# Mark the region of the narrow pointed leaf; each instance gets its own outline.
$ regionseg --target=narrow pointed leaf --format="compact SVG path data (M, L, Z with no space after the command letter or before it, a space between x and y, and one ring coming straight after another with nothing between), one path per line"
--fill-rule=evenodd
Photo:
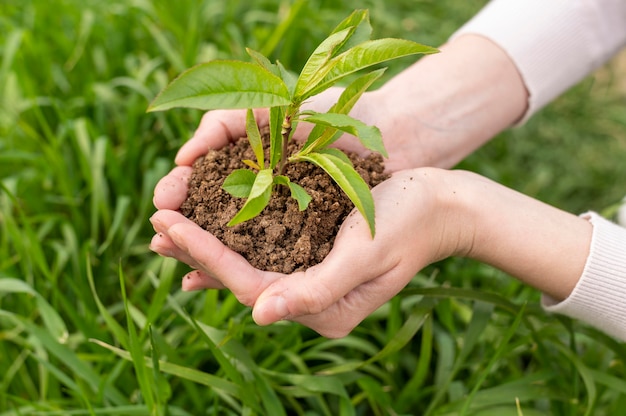
M274 169L277 165L281 158L282 150L282 137L281 133L282 129L282 125L286 112L286 106L281 106L279 107L274 107L270 108L270 164L269 168Z
M267 205L270 200L273 182L272 169L265 169L258 172L248 198L242 208L231 220L227 225L232 226L248 220L258 215Z
M316 84L311 80L320 79L320 70L325 67L328 62L332 59L334 51L338 49L344 43L346 39L351 33L354 28L347 28L332 34L327 38L316 48L307 61L299 75L294 94L299 97L305 91L313 88Z
M438 49L434 48L411 41L402 39L386 38L367 41L355 46L347 51L329 61L326 65L330 68L322 80L310 90L302 91L297 92L303 96L299 99L305 99L321 92L329 88L348 75L365 68L384 62L402 57L418 54L428 54L437 53Z
M241 387L223 378L192 368L186 367L165 361L159 361L160 369L163 373L170 374L182 379L188 380L211 388L218 391L218 394L222 395L227 394L236 397L241 397ZM127 351L101 341L96 339L91 339L90 341L110 351L125 360L132 361L131 354ZM152 367L152 361L147 357L143 357L148 367Z
M277 65L271 63L269 59L261 53L250 48L246 48L246 51L255 62L263 68L277 76L280 76L280 72Z
M354 27L353 32L337 52L341 53L354 46L365 41L370 40L372 32L372 28L369 19L369 11L365 8L360 10L356 10L349 16L345 19L334 29L332 33L335 33L347 28Z
M356 79L344 89L337 102L328 112L333 113L348 114L365 91L376 81L383 75L387 68L382 68L360 76Z
M27 282L13 278L3 277L0 281L0 293L6 292L11 293L25 293L32 296L35 296L39 313L48 332L53 335L56 341L60 343L65 343L69 335L67 327L65 323L53 306L49 304L47 300L30 286Z
M263 169L265 164L264 155L264 151L261 136L256 120L254 116L254 112L250 108L247 110L246 123L246 133L251 147L256 157L258 164Z
M262 169L256 162L249 159L245 159L241 162L248 166L258 171Z
M252 171L247 169L237 169L230 173L221 187L234 197L244 198L249 196L256 178L256 174Z
M301 157L301 159L308 161L318 166L328 173L331 177L341 188L354 204L366 220L370 229L372 239L375 234L375 219L374 202L369 187L351 165L345 163L345 161L328 152L322 151L308 154Z
M382 140L382 136L379 129L374 126L369 126L364 123L345 114L327 113L314 113L302 120L323 126L335 128L345 133L351 134L357 137L366 148L378 152L387 158L387 153ZM318 147L323 148L331 143L322 143Z
M289 92L290 96L294 96L296 86L298 79L298 75L284 67L281 62L277 62L277 66L279 70L279 75L283 81L286 85Z
M382 68L359 77L344 89L338 100L327 112L331 113L348 114L363 94L372 84L382 76L386 69ZM311 146L310 150L313 151L324 146L322 143L331 143L335 141L334 135L337 129L320 125L316 125L311 131L305 144L302 149L305 151ZM311 145L317 141L316 145Z
M285 105L290 103L289 93L285 84L280 78L259 65L245 62L220 60L216 60L196 66L184 72L170 83L153 101L147 111L159 111L177 107L197 108L201 110L268 107L280 105Z
M322 149L317 152L322 152L325 154L329 154L333 156L342 160L347 165L354 167L353 163L350 159L344 152L339 149L335 148L325 148L327 149Z

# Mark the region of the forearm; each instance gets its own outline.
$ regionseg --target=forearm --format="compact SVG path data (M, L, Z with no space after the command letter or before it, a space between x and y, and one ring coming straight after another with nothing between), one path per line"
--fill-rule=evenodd
M452 200L467 229L462 235L465 239L460 245L457 253L494 266L502 270L558 300L565 299L573 290L581 276L588 256L593 226L586 220L548 205L474 174L466 172L450 172L458 178L457 189L452 190Z
M527 96L523 82L514 65L503 50L487 39L479 36L468 35L459 37L442 47L440 53L427 56L396 76L367 98L377 104L372 106L377 113L376 118L384 136L388 132L402 143L393 146L404 146L407 160L401 161L405 167L431 166L448 168L453 166L498 133L510 126L523 115L526 108Z

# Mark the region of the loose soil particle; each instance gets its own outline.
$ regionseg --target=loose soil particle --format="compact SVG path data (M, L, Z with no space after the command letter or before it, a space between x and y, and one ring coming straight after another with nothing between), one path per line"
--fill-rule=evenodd
M223 181L233 170L246 167L241 161L245 159L256 160L245 137L219 150L210 150L207 155L195 161L189 184L188 199L181 205L181 212L204 229L212 233L226 245L243 256L255 267L262 270L290 273L308 268L322 261L329 252L341 224L354 207L353 203L322 169L310 163L294 163L286 166L285 173L292 181L305 188L313 200L305 211L299 211L297 202L293 199L285 186L277 186L269 204L259 216L230 228L226 225L241 208L246 200L233 197L222 189ZM349 156L358 172L371 188L386 179L382 157L375 153L363 159L351 153ZM296 145L292 143L289 152L293 151Z

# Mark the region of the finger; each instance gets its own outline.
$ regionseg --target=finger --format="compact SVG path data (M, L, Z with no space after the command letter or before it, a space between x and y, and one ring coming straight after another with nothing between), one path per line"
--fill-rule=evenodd
M199 267L195 260L177 246L168 235L168 228L176 222L192 222L181 214L175 211L165 210L159 210L149 219L156 233L153 237L150 244L150 249L162 256L172 257L196 269Z
M178 259L205 274L223 287L230 289L241 302L248 306L252 306L261 292L274 280L281 276L277 273L263 272L251 266L243 257L226 246L214 236L178 212L169 210L159 210L152 216L150 220L158 234L153 239L151 248L163 255L167 255ZM191 287L200 287L208 281L204 280L198 282L192 280ZM217 287L214 282L211 287Z
M204 114L198 127L192 138L182 146L176 156L175 161L176 165L184 165L191 166L197 158L207 153L208 149L218 149L245 136L245 130L246 110L214 110ZM258 126L268 125L268 113L267 109L255 109L255 116Z
M198 268L220 282L234 294L240 302L251 307L256 301L259 294L272 282L281 277L279 273L264 272L251 266L249 262L239 254L227 247L213 235L205 231L196 225L185 222L178 222L168 228L168 234L175 244L198 264Z
M385 248L383 243L386 237L384 235L373 240L366 222L359 213L353 212L345 221L337 237L333 248L323 262L300 273L296 273L276 281L259 296L253 312L253 317L258 324L264 325L283 319L294 320L299 317L320 314L345 297L357 287L392 270L401 260L393 253L380 252Z
M397 266L386 273L358 286L349 292L342 298L320 313L312 315L305 315L292 319L312 329L321 335L330 338L339 338L347 335L367 317L390 299L401 291L413 275L413 272L407 275Z
M178 210L187 197L189 179L192 172L192 168L187 166L177 166L158 182L154 189L153 204L158 209Z
M193 258L189 257L186 252L182 250L165 234L161 232L157 232L152 239L149 248L154 252L162 256L167 257L175 258L175 259L184 263L195 269L199 267Z
M353 211L344 222L337 236L332 250L324 261L302 273L288 276L273 283L259 297L253 311L253 316L257 323L264 325L283 319L301 322L326 336L341 336L399 291L421 268L433 260L433 240L427 237L438 235L430 230L431 221L423 224L414 209L426 189L410 173L397 175L373 189L373 194L376 205L376 237L372 239L366 221L357 211ZM427 203L423 201L426 212L430 212ZM422 230L418 235L414 230Z
M224 289L225 287L222 283L200 270L195 270L188 273L183 277L182 282L182 291L192 291L206 289Z

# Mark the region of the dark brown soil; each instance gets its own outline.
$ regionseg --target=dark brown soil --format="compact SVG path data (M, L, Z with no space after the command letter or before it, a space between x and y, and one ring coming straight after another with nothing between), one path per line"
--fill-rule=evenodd
M214 235L232 249L243 255L254 267L264 270L288 273L308 268L322 261L329 252L341 224L354 207L350 200L322 169L309 163L298 163L287 165L285 174L294 182L305 188L313 200L305 211L299 211L297 203L290 195L289 190L283 186L278 186L268 205L258 217L232 227L225 226L243 205L245 199L233 197L221 188L224 180L232 170L246 167L241 161L245 159L256 160L245 138L219 150L210 150L206 156L197 160L189 183L189 196L180 209L183 214ZM382 157L376 153L364 159L354 155L349 155L357 170L371 188L386 179Z

